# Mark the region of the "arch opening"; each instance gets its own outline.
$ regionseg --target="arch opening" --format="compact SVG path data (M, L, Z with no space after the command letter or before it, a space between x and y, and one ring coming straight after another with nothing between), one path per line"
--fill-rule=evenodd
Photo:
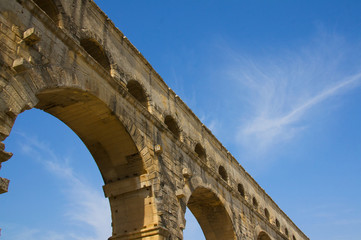
M51 0L34 0L34 1L49 17L57 24L59 24L60 17L58 9L54 2Z
M238 184L238 191L243 198L245 197L245 191L243 185L244 184Z
M115 192L114 183L118 186L124 184L128 181L140 181L141 175L146 174L146 172L143 161L135 142L130 135L121 121L114 114L105 102L88 92L70 88L55 88L42 91L36 95L40 102L34 107L44 111L52 115L67 125L81 140L85 145L93 157L100 171L105 185L103 186L105 195L108 197L110 205L112 218L113 235L121 235L125 232L140 230L145 225L149 225L153 224L154 219L150 218L144 218L145 214L154 215L152 208L145 208L145 199L150 199L153 197L150 187L138 189L136 185L133 184L134 189L127 188L127 192L126 197L118 197L119 193ZM125 215L129 211L133 211L133 215Z
M253 196L252 201L253 207L256 209L258 209L258 202L256 198L254 197Z
M197 239L198 240L205 240L205 237L203 233L202 229L199 224L197 220L193 214L189 209L188 207L187 207L185 215L186 225L185 229L183 231L183 240Z
M202 144L197 143L195 147L195 152L201 160L205 161L206 159L206 154L205 149L200 145Z
M138 158L138 164L134 163L139 153L135 144L123 125L103 102L94 96L88 93L73 89L64 89L58 88L43 91L37 95L39 102L36 107L58 118L73 130L77 134L87 147L94 158L102 174L105 183L114 181L125 178L130 175L140 175L145 172L141 163L141 159Z
M275 221L277 229L280 230L280 223L278 219L275 220L277 221Z
M192 194L188 201L187 206L193 214L197 220L199 224L202 229L204 235L207 240L216 240L220 239L225 240L232 240L236 239L235 233L231 219L224 206L220 199L210 190L203 187L198 187Z
M287 227L285 227L285 234L288 238L289 234Z
M219 166L218 172L223 180L228 181L228 175L224 167L223 166Z
M2 213L2 218L7 224L3 225L3 238L8 239L41 239L45 238L50 239L56 238L67 239L75 239L77 235L93 239L107 239L111 234L111 214L109 202L104 196L102 189L104 182L93 158L84 144L72 130L58 119L38 109L31 109L19 115L13 127L12 132L5 142L7 146L14 154L11 160L7 162L5 174L9 174L12 183L5 198L0 198L0 206L7 206ZM29 233L29 229L34 229L33 233ZM16 228L10 226L16 224Z
M270 214L267 208L265 208L264 211L265 216L268 221L270 220Z
M261 234L260 232L257 238L257 240L271 240L271 239L268 234L262 231Z
M180 135L180 131L179 127L177 123L172 116L168 115L167 117L166 115L164 122L167 126L169 130L173 133L176 138L179 139Z
M111 69L109 60L104 50L101 46L96 40L89 38L84 38L80 40L80 44L88 54L92 56L105 70L110 71L110 69Z
M130 94L136 99L146 108L148 108L148 103L147 96L143 88L137 81L133 80L132 80L127 83L127 88Z

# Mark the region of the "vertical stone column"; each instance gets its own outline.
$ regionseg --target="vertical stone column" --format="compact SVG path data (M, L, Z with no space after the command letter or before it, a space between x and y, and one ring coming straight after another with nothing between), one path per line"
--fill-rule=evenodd
M5 151L5 147L4 143L0 142L0 170L1 168L1 164L11 158L13 154ZM9 182L11 182L8 179L0 177L0 194L4 193L8 191Z
M105 195L109 199L111 208L113 233L109 240L137 239L152 240L164 240L168 239L168 231L160 225L152 189L152 185L148 174L142 174L144 175L131 177L105 184L103 187Z

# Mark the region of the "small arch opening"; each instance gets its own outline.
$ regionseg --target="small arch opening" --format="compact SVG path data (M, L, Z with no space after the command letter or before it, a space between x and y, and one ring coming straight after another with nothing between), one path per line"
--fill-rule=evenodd
M270 214L267 208L264 209L265 216L268 221L270 220Z
M276 219L276 226L279 231L280 229L280 223L278 219Z
M59 12L57 7L53 1L51 0L34 0L34 3L38 5L54 22L58 24L59 22Z
M259 235L258 234L257 240L271 240L271 239L268 235L267 233L266 235L266 233L262 231Z
M288 236L289 236L289 233L287 228L285 228L285 235Z
M296 240L296 237L293 235L292 239L295 240Z
M242 197L245 197L245 192L244 188L242 184L238 184L238 191Z
M164 122L167 126L170 131L174 134L177 139L179 139L180 135L180 131L179 127L177 123L174 119L174 118L168 115L167 117L166 115Z
M228 179L228 175L224 167L223 166L219 166L218 172L223 180L227 181Z
M104 49L101 46L96 40L89 38L84 38L86 39L81 39L80 44L85 50L88 54L92 56L105 70L110 71L110 64L108 58L105 53Z
M147 96L143 88L140 83L134 80L132 80L127 83L127 88L130 94L135 98L146 108L148 107L148 105Z
M257 210L258 206L258 202L256 198L254 197L253 196L252 203L255 209L256 208Z
M200 159L202 160L206 160L206 154L205 149L201 146L202 145L198 143L197 145L196 143L195 150L195 151Z

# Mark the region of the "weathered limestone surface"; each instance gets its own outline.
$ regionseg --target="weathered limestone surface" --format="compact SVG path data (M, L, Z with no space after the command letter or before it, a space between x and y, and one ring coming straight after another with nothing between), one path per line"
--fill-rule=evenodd
M252 240L281 239L304 240L309 239L287 216L200 121L184 103L165 83L146 60L100 9L91 0L1 0L0 5L0 141L4 140L10 133L16 117L25 110L39 108L63 121L80 137L92 154L104 179L104 192L110 203L112 214L112 240L129 239L182 239L182 232L186 225L184 216L187 205L197 218L207 239L241 239ZM4 145L0 142L0 165L12 155L6 152ZM0 192L6 192L8 181L0 177Z

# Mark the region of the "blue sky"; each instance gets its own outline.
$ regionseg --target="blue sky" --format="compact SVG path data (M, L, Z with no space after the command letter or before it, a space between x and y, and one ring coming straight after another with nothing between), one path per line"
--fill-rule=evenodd
M224 1L201 0L195 1L139 1L96 0L100 7L146 58L165 81L212 131L245 168L311 240L359 240L361 232L361 79L361 1L238 1L234 0ZM72 239L105 239L110 236L109 206L102 192L102 179L92 158L76 135L60 122L49 115L32 109L20 115L9 138L5 141L7 150L14 153L14 157L3 165L1 176L11 179L10 191L0 196L0 226L3 230L1 238L6 240L29 239L49 239L53 240ZM185 240L201 239L194 220L187 216Z

